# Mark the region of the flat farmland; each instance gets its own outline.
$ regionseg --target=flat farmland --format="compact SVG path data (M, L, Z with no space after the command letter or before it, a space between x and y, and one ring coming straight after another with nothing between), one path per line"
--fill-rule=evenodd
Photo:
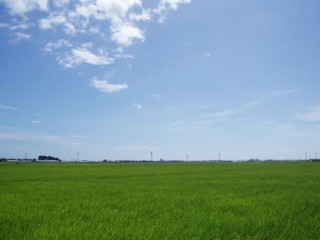
M320 163L282 163L107 163L26 163L22 164L0 163L0 239L38 239L169 239L320 239Z

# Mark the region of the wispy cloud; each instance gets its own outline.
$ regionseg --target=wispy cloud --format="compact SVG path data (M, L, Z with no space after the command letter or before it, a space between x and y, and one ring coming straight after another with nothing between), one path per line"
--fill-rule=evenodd
M294 93L298 91L298 89L289 89L285 90L278 90L271 92L268 93L264 95L260 98L255 100L253 100L242 105L235 107L230 107L226 109L219 111L213 113L213 116L216 117L222 118L223 117L227 117L245 112L249 111L258 107L265 103L266 103L276 97L286 96L286 95ZM213 105L208 105L208 107L205 106L201 109L209 108L213 107L211 106Z
M148 152L152 151L155 151L156 149L155 147L147 145L126 145L128 146L123 146L117 147L117 150L124 151L142 151L150 153Z
M135 108L140 110L144 108L141 104L135 103L133 105Z
M208 58L212 56L212 54L208 52L203 54L204 57L208 57Z
M31 34L26 33L22 32L16 32L12 35L14 36L13 41L16 41L29 40L32 38Z
M47 18L41 19L39 22L39 27L42 29L49 30L47 29L52 29L54 26L64 24L66 23L66 19L65 17L61 15L56 15L58 16L51 16Z
M78 48L73 48L70 54L63 57L59 56L58 59L60 64L64 66L66 68L71 68L80 65L84 63L95 65L106 65L110 64L114 62L113 58L109 57L107 53L100 49L98 54L92 53L89 49L82 47Z
M218 102L209 104L204 104L198 107L198 109L203 109L201 110L214 108L222 106L226 104L226 102L220 101L222 102Z
M28 25L23 22L21 22L13 23L12 25L5 23L1 23L0 21L0 28L6 28L13 31L18 30L26 30L30 27Z
M292 130L296 129L296 126L292 124L281 124L283 125L278 125L274 126L275 129L281 131L285 131Z
M92 79L90 85L95 88L103 92L110 93L112 93L119 92L128 88L128 86L126 83L120 84L112 84L105 80Z
M33 120L32 123L38 125L44 124L43 123L43 122L35 120Z
M78 150L83 148L82 153L87 152L91 155L89 152L93 152L99 155L103 155L105 146L97 145L90 143L84 136L80 137L80 135L73 135L69 136L59 135L52 134L40 131L35 131L23 129L13 128L2 128L0 125L0 140L15 141L28 142L30 141L48 144L52 146L65 148L67 146L74 150L72 151Z
M233 115L239 112L239 110L231 109L227 109L219 112L216 112L212 115L215 117L219 117L217 118L224 117L225 117Z
M178 133L187 131L198 130L204 130L209 128L212 124L216 122L216 120L214 119L204 119L202 120L191 120L177 121L170 123L169 127L166 129L170 132L174 132Z
M195 130L207 129L212 127L214 123L221 123L222 121L229 120L236 122L243 121L247 121L251 119L248 115L248 113L245 117L241 116L245 113L252 111L265 102L259 99L257 100L253 100L244 104L236 106L226 107L227 103L223 101L211 104L202 105L196 108L195 111L200 111L197 116L199 116L191 120L182 120L171 123L169 127L168 126L169 131L174 132L180 132L192 130L197 129ZM219 108L221 110L215 110Z
M266 95L268 96L281 96L290 94L295 93L299 91L298 89L287 89L283 90L276 90L271 92Z
M19 111L19 109L15 107L6 105L0 104L0 110L4 110L15 111Z
M320 105L319 105L312 107L310 110L304 113L297 114L297 118L303 121L308 122L315 122L320 121Z
M47 52L53 52L57 49L64 47L72 47L72 45L69 41L64 39L60 39L60 40L53 42L48 42L45 46L43 50Z
M177 10L179 6L179 5L184 4L191 3L191 0L160 0L160 2L158 6L154 10L155 13L159 15L159 22L162 23L164 22L167 16L169 10Z
M215 112L211 115L214 117L219 118L223 118L231 116L245 112L249 111L257 107L263 103L265 101L259 100L253 100L253 101L246 103L237 107L229 108L226 109L221 111Z
M161 96L157 94L153 94L152 97L154 100L159 101L159 102L164 101L164 98Z

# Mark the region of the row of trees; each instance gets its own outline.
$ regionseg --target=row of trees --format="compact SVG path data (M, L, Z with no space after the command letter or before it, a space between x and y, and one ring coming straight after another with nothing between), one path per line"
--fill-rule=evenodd
M40 155L38 158L38 160L50 160L57 161L61 161L59 158L50 156Z

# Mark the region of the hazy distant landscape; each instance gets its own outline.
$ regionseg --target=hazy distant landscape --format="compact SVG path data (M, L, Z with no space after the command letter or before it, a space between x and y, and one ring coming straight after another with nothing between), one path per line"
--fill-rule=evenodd
M50 164L28 163L24 164L8 163L0 163L0 230L0 239L149 239L318 239L320 224L320 163L247 163L134 163L86 164L64 163Z

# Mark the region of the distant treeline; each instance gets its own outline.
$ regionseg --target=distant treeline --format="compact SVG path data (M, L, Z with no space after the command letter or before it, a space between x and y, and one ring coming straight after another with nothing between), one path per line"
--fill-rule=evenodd
M17 158L19 159L13 158L2 158L1 157L0 162L15 161L25 161L32 162L36 162L36 159L23 159Z
M40 155L38 158L38 160L46 160L57 161L61 161L59 158L50 156Z
M41 155L37 158L39 159L22 159L18 158L20 159L12 158L0 158L0 162L14 161L23 162L36 162L37 160L40 161L54 161L61 162L61 160L59 158L50 156Z

